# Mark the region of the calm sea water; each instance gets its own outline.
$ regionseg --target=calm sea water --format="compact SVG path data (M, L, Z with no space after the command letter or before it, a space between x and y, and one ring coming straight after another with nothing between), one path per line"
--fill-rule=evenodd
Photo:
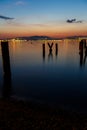
M11 84L10 83L10 88L8 88L9 84L5 79L3 72L3 62L1 44L0 42L0 95L3 96L21 98L21 99L38 101L43 103L50 103L54 105L69 107L78 108L86 108L87 110L87 62L86 55L87 57L86 51L87 51L84 47L83 49L83 53L78 53L80 52L79 47L79 41L77 40L62 40L60 41L10 41L9 44L10 65L11 72L11 76L10 80ZM49 42L51 47L52 42L53 42L52 50L51 51L48 45L47 42ZM43 48L43 42L45 45L45 51ZM59 48L56 48L56 42L57 43L57 47ZM8 83L7 88L6 87L6 83L7 85Z

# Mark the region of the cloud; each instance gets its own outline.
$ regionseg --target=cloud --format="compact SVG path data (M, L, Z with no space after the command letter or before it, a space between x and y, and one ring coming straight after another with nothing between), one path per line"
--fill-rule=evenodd
M82 23L84 21L80 20L78 21L75 19L69 19L65 22L70 23Z
M7 25L18 27L26 26L26 25L15 20L13 21L7 21L6 24Z
M72 20L69 19L65 22L70 23L76 22L76 19L70 19Z
M81 19L80 21L76 21L76 23L82 23L83 21Z
M23 5L26 4L22 1L18 1L17 0L16 5Z
M28 24L31 26L36 27L34 26L39 27L48 27L50 25L45 24L41 24L37 23L39 24Z
M15 19L13 18L0 15L0 19L9 20Z

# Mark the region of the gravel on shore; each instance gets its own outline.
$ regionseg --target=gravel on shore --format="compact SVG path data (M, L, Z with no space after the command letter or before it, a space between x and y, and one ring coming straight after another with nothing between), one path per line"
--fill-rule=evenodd
M35 104L31 102L21 101L10 99L2 99L1 97L0 102L0 130L6 130L4 129L15 130L87 130L87 114L84 114L75 112L71 112L69 111L56 108L55 109L45 105Z

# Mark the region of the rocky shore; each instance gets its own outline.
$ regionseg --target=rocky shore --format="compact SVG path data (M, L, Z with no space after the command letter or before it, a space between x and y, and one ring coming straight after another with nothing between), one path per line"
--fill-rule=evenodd
M15 130L49 130L87 130L87 114L74 112L61 109L55 108L51 108L51 107L46 105L36 104L31 102L23 101L20 100L20 101L12 99L0 99L0 130L6 130L4 129Z

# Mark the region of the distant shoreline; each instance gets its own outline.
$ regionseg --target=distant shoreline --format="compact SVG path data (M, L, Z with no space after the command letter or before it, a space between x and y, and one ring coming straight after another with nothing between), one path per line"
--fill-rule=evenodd
M28 36L26 37L25 35L24 37L20 37L6 38L1 38L0 40L9 40L13 39L18 40L58 40L71 39L79 39L79 38L83 39L87 39L87 36L73 36L60 38L54 38L46 36Z

